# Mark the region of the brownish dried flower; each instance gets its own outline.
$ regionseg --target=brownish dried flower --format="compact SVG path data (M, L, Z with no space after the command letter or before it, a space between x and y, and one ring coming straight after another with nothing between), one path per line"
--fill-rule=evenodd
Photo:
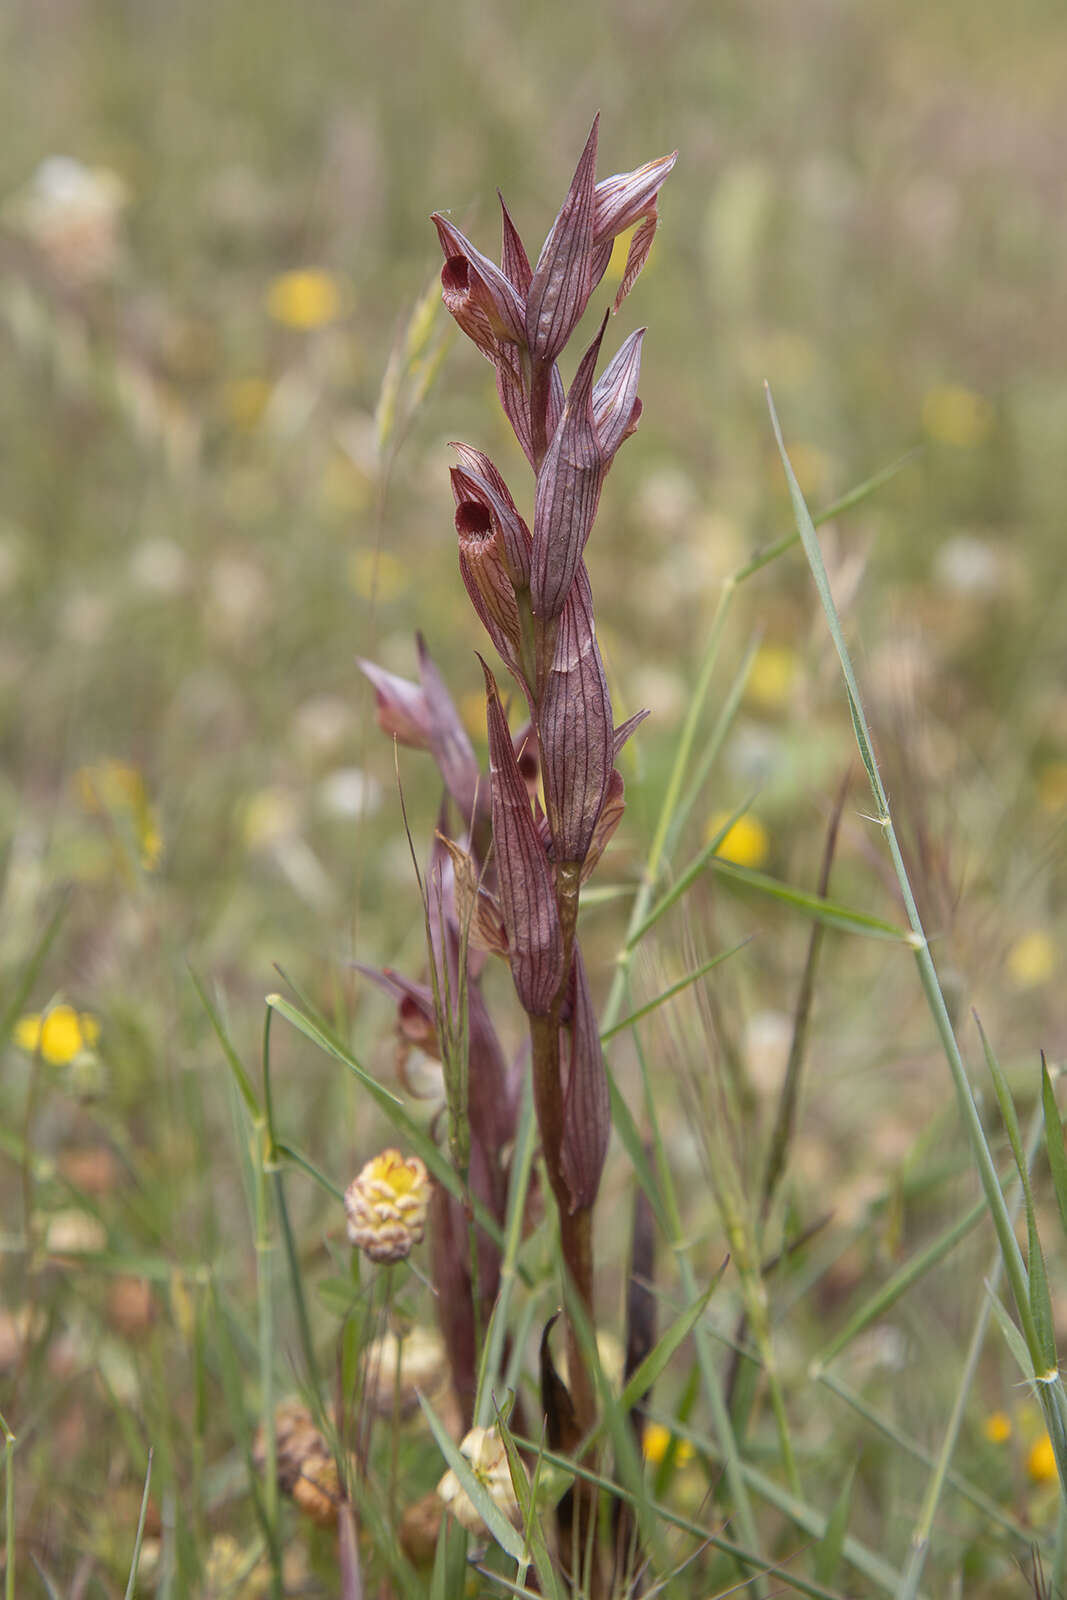
M275 1414L277 1482L281 1491L292 1498L302 1511L320 1526L332 1526L336 1521L341 1490L336 1461L306 1406L296 1398L280 1404ZM266 1436L262 1427L258 1430L253 1447L253 1460L261 1471L266 1465Z

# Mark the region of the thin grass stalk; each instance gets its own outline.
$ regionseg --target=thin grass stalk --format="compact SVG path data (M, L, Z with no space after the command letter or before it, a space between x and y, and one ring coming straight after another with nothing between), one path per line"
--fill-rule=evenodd
M273 1306L273 1265L274 1243L271 1231L268 1172L274 1161L273 1139L264 1114L253 1123L253 1170L256 1262L257 1270L257 1321L262 1423L265 1445L265 1508L272 1573L271 1590L274 1600L282 1600L282 1581L274 1385L275 1333ZM272 1010L265 1008L262 1055L264 1084L269 1083L270 1041Z
M929 1551L933 1526L957 1443L969 1394L977 1369L992 1312L992 1297L996 1295L1003 1270L1003 1258L998 1248L991 1263L985 1282L954 1402L937 1459L911 1538L911 1553L897 1600L914 1600ZM1043 1111L1040 1103L1034 1114L1025 1147L1026 1167L1032 1166L1044 1130ZM1009 1204L1009 1214L1014 1224L1023 1203L1024 1184L1018 1179Z
M522 1240L525 1209L536 1143L536 1128L529 1082L527 1078L510 1171L508 1207L505 1228L505 1239L500 1271L500 1286L482 1348L474 1415L475 1425L488 1426L496 1410L494 1391L506 1343L510 1308L517 1278L516 1263Z
M4 1416L0 1413L0 1430L4 1436L5 1506L5 1600L15 1600L15 1575L16 1569L15 1540L15 1511L14 1460L16 1437Z
M1067 1496L1067 1400L1058 1371L1044 1369L1040 1340L1030 1308L1027 1272L1011 1223L916 902L876 759L862 699L812 522L786 452L777 415L768 386L767 395L773 428L787 479L799 531L842 670L857 746L870 782L876 810L875 820L884 832L910 928L920 980L952 1076L972 1154L996 1230L1019 1320L1032 1364L1032 1374L1053 1447L1062 1491Z
M759 1541L753 1512L742 1470L739 1450L730 1414L713 1360L706 1327L699 1323L694 1333L701 1378L723 1459L726 1484L745 1543L755 1550ZM659 1126L651 1078L638 1033L635 1028L634 1039L641 1074L646 1113L650 1127L662 1200L661 1222L665 1222L668 1243L674 1256L685 1296L690 1303L697 1297L698 1289L689 1258L670 1167ZM766 1592L758 1578L752 1578L752 1590L757 1600ZM623 972L620 998L629 994L628 974ZM655 1192L645 1188L655 1202Z
M135 1594L137 1576L148 1508L153 1460L153 1450L149 1446L147 1466L133 1549L124 1600L132 1600Z

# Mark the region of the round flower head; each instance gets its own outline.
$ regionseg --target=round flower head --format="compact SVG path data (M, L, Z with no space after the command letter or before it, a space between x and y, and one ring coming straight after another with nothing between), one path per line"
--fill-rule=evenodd
M473 1474L505 1516L517 1526L520 1521L520 1510L513 1483L504 1444L496 1426L488 1428L476 1426L470 1430L460 1445L461 1453L470 1461ZM485 1530L482 1518L454 1470L449 1469L438 1483L437 1494L446 1507L468 1531L479 1533Z
M348 1238L375 1262L388 1263L404 1259L423 1237L430 1194L429 1178L423 1162L415 1156L405 1160L396 1149L387 1149L367 1163L345 1192Z

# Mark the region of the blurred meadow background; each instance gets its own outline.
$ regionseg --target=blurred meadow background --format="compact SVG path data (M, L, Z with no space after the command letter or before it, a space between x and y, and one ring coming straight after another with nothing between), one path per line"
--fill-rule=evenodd
M970 1011L976 1007L1028 1118L1042 1050L1064 1060L1067 727L1064 530L1067 421L1067 11L1047 0L999 8L915 0L489 5L10 0L0 15L0 1011L6 1018L0 1098L0 1409L12 1429L19 1595L124 1593L149 1445L157 1452L139 1593L262 1593L239 1404L256 1420L256 1263L241 1123L225 1058L194 977L256 1079L266 993L294 984L387 1085L398 1088L390 1006L351 971L351 960L418 970L424 932L393 767L356 654L412 677L421 629L483 750L480 640L456 568L447 440L477 443L526 494L525 466L497 414L490 373L438 307L434 208L496 256L498 184L533 252L549 226L597 107L603 175L679 148L650 264L607 339L647 322L641 427L609 477L588 559L617 716L653 711L626 752L627 815L597 883L622 890L584 913L586 955L597 994L605 993L710 628L730 597L691 774L710 758L671 858L679 871L740 806L722 855L812 893L835 795L852 765L830 891L836 901L899 925L904 919L855 749L839 671L800 547L731 582L794 526L762 389L770 381L799 482L814 512L907 457L883 485L820 532L933 951L985 1105L992 1100ZM847 1465L858 1463L849 1527L901 1569L930 1468L809 1374L853 1312L961 1217L977 1196L950 1082L907 948L831 930L822 951L786 1192L793 1233L824 1220L772 1302L781 1369L813 1500L829 1512ZM797 908L708 869L633 960L634 1004L719 950L750 940L648 1045L697 1276L706 1282L726 1251L706 1172L720 1079L729 1081L742 1171L755 1168L780 1086L812 924ZM956 1465L1001 1514L949 1490L927 1570L930 1594L1023 1594L1028 1539L1050 1540L1058 1496L1038 1411L995 1324L968 1394ZM994 1250L982 1221L848 1345L831 1370L899 1435L937 1452ZM275 1116L287 1139L341 1188L389 1137L350 1073L279 1021L272 1033ZM346 1258L342 1215L321 1187L296 1173L288 1191L309 1286ZM633 1181L616 1145L599 1230L604 1326L617 1322L627 1238L611 1224ZM293 1525L286 1538L292 1592L332 1594L330 1536ZM431 839L439 789L426 758L400 751L400 775L419 857ZM1053 1311L1067 1334L1063 1240L1048 1208ZM631 1040L619 1037L608 1060L636 1113L640 1096ZM281 1286L278 1390L295 1367L292 1314ZM675 1491L695 1514L710 1480L682 1461ZM425 1438L409 1456L420 1494L443 1469ZM312 1293L316 1339L330 1352L337 1321ZM769 1549L804 1543L779 1506ZM885 1593L869 1574L848 1573L842 1593ZM737 1322L727 1279L720 1323Z

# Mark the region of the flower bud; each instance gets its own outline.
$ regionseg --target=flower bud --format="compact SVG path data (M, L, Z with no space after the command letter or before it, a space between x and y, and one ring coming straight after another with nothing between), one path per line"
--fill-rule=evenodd
M606 315L597 336L584 355L567 394L566 404L537 477L531 574L531 592L534 614L546 622L561 615L594 521L607 462L601 450L595 429L592 403L593 375L606 323Z
M602 807L613 764L613 729L611 701L596 640L589 581L582 566L568 596L560 621L552 665L546 679L539 712L538 732L542 754L545 800L557 861L584 861Z
M487 719L490 755L493 835L501 907L507 932L512 973L521 1003L529 1015L548 1015L563 975L563 942L552 871L531 807L493 675L483 661L487 695Z
M418 1156L405 1160L396 1149L387 1149L367 1163L346 1190L344 1199L349 1239L375 1263L391 1263L405 1258L423 1237L430 1194L430 1184L426 1168Z
M567 194L543 247L527 293L526 316L526 336L532 360L546 365L556 360L585 309L592 286L592 261L595 203L595 171L599 117L595 118Z

